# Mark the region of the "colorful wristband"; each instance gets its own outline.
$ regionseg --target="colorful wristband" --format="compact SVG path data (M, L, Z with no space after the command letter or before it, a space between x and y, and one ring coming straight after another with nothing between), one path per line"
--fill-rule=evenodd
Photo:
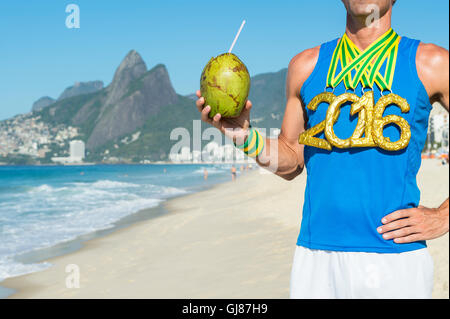
M251 133L250 133L246 144L247 144L243 149L244 153L248 156L253 158L258 156L262 151L264 147L264 139L256 129L251 129Z
M249 141L252 139L253 135L253 130L251 129L249 129L249 133L246 140L243 145L237 145L235 142L234 145L239 149L245 149L248 145Z
M257 130L256 132L256 133L258 137L257 137L254 149L248 151L247 155L250 157L257 157L262 151L264 147L264 140Z
M247 140L249 141L247 146L243 148L244 153L246 153L247 154L249 150L253 149L258 140L257 130L251 129L251 138L249 135L249 138Z

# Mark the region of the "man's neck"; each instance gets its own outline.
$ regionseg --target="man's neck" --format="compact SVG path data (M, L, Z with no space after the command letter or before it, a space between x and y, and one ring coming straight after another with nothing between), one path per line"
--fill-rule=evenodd
M381 17L376 21L369 25L366 24L366 19L359 20L350 16L351 15L347 14L346 33L348 37L360 50L364 50L377 39L387 31L391 28L391 8L388 12Z

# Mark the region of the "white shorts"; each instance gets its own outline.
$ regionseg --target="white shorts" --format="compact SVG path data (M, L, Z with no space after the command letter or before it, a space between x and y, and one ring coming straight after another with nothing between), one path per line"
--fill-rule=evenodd
M300 298L304 299L313 298L396 298L431 298L433 286L433 261L427 249L422 249L401 253L376 253L315 250L297 246L294 257L291 275L290 288L290 298Z

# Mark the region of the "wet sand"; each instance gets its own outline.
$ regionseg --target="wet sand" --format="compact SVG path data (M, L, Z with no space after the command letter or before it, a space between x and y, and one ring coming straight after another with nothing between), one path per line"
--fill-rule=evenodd
M222 184L205 191L169 200L164 206L168 213L153 219L141 221L104 236L85 242L82 248L69 254L49 259L53 266L43 271L5 280L0 285L17 290L10 298L288 298L290 269L300 224L306 176L301 176L289 182L271 174L262 174L258 171L253 171L238 177L237 181ZM441 166L438 160L424 160L417 180L422 193L422 206L438 207L449 195L448 166ZM429 242L430 252L434 259L435 271L434 298L449 298L449 239L448 235ZM79 268L80 288L66 288L66 281L74 275L71 264Z

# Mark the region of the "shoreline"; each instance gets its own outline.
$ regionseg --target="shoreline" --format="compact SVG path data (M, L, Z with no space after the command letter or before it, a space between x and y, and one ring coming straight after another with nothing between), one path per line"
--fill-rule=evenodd
M113 234L119 230L131 227L135 224L157 218L170 213L165 206L166 202L177 198L191 195L205 190L209 187L213 188L229 181L217 181L212 186L204 185L194 189L195 191L175 195L165 199L155 206L141 209L129 215L125 216L113 223L111 227L103 229L99 229L95 231L80 235L74 238L51 246L38 249L14 256L14 260L26 264L37 264L47 262L51 264L48 268L17 276L6 278L0 282L0 299L8 298L18 292L17 290L4 286L4 283L10 279L21 278L19 277L30 275L44 271L53 267L51 260L56 258L74 253L85 247L87 243L96 239ZM136 164L139 165L154 165L152 164ZM123 164L111 164L114 165L125 165ZM98 164L101 165L111 165L109 164ZM34 165L37 166L45 166L43 165ZM64 165L55 165L58 166L66 166Z
M48 260L53 266L43 271L6 279L0 285L17 291L8 298L235 298L288 298L290 271L301 219L301 212L306 175L302 175L289 182L270 174L260 174L257 170L238 176L237 182L224 182L202 191L168 199L160 205L168 212L157 218L142 220L103 236L86 241L81 249ZM418 178L418 183L422 193L421 205L432 207L439 205L448 195L448 165L440 166L438 161L424 159ZM427 244L435 262L435 279L433 298L448 298L448 234ZM77 264L80 269L80 288L76 289L65 287L67 275L65 267L70 264Z
M162 216L165 214L169 213L164 207L165 201L156 206L143 209L122 218L112 224L112 227L98 230L78 236L70 240L62 242L52 246L42 248L14 256L14 260L27 264L37 264L45 262L50 262L51 265L43 271L53 267L50 260L70 254L75 253L79 250L84 248L89 241L104 237L114 233L119 230L130 227L134 224ZM11 279L34 274L41 271L35 271L30 273L25 274L14 277L9 277L0 282L0 299L8 298L17 292L16 290L3 286L4 281ZM166 200L175 199L173 198L189 195L187 194L179 194Z
M175 221L175 223L169 222L170 225L176 229L180 229L193 218L202 216L204 212L198 213L194 213L195 217L191 213L195 210L195 203L192 207L188 203L195 202L206 193L210 194L220 190L222 192L224 187L229 190L234 189L235 194L245 188L248 181L254 180L254 177L262 175L256 170L252 170L243 175L238 176L237 182L230 181L219 183L208 189L194 193L184 194L167 200L159 205L168 212L154 219L142 220L125 227L116 230L104 236L98 237L85 241L80 249L70 253L47 259L45 261L51 263L50 267L44 270L6 279L0 284L5 289L12 290L15 292L8 296L7 299L24 298L108 298L110 296L103 296L91 295L89 291L87 296L77 296L80 289L70 289L63 287L58 287L63 289L66 293L61 294L61 290L53 291L57 294L42 295L39 293L46 289L42 282L53 282L56 274L59 278L57 286L66 283L64 279L67 275L65 272L65 266L71 264L78 264L73 260L78 258L79 254L88 253L89 257L81 257L85 261L90 260L99 253L94 252L98 249L103 251L102 247L106 246L111 247L110 240L114 240L118 237L123 237L127 238L134 233L148 233L147 226L154 230L160 230L160 235L164 236L166 232L171 232L167 227L167 220ZM278 221L269 216L262 218L258 218L257 212L253 212L252 216L246 223L246 229L251 228L253 233L250 237L257 236L260 240L264 240L264 236L256 231L256 225L266 226L264 228L271 228L274 222L280 224L280 227L284 227L290 221ZM280 251L283 255L287 252L294 254L295 242L298 230L296 226L290 228L290 236L289 241L293 244L288 247L283 247ZM161 289L150 293L150 298L172 298L172 292L166 291L161 293ZM111 298L147 298L132 293L129 289L124 289L130 294L119 296L111 296ZM90 265L84 266L79 265L81 273L85 269L97 271L100 267ZM270 232L271 237L280 237L284 240L277 240L278 243L285 242L287 234L274 234ZM238 264L240 259L248 257L245 248L239 258L233 262L234 265ZM283 294L287 296L288 292L288 282L285 282L281 290ZM191 294L176 294L175 298L191 298ZM284 271L284 278L290 271L290 265L285 264ZM103 261L107 265L111 260L112 256L108 254ZM210 255L202 256L206 258L203 265L211 263ZM185 243L184 238L180 241L187 246L196 246L196 243ZM124 285L138 281L133 279L127 280L125 277ZM221 294L215 295L211 293L207 298L220 298ZM209 289L214 288L214 280L208 280L208 285L212 285ZM178 272L179 280L184 278L183 272ZM222 216L223 222L230 222L226 216ZM163 279L158 285L163 286L167 284ZM202 276L201 273L196 273L197 280ZM119 251L123 253L125 251L122 247L118 247ZM108 294L111 290L102 290L103 293ZM221 240L216 238L215 243L220 244ZM155 244L158 246L163 243L159 240ZM141 210L141 212L145 212L154 208ZM291 217L297 218L296 211ZM154 279L164 277L154 275ZM38 279L38 283L35 282L35 278L41 278L44 280ZM231 272L236 271L229 268L227 272ZM242 238L242 234L238 234L237 238ZM271 274L271 268L265 269ZM198 298L205 295L202 294L193 298ZM239 189L235 189L236 184L240 186ZM204 238L200 231L197 234ZM138 249L138 252L143 253L142 249ZM163 229L160 228L161 224L165 226ZM122 287L116 289L123 291ZM263 298L266 296L260 296L256 298ZM220 192L217 192L217 196L220 196ZM83 279L81 279L81 285L83 285ZM136 270L131 270L131 274ZM252 283L248 279L248 284ZM183 245L177 245L178 248ZM227 278L224 283L228 281ZM274 178L281 180L277 177ZM271 250L268 251L272 254Z
M16 164L4 163L0 162L0 167L9 167L34 166L38 167L71 166L104 166L127 165L252 165L257 166L256 162L247 160L240 161L236 161L206 162L170 162L160 161L147 163L117 162L119 163L101 162L84 162L80 163L60 164L54 163L32 164Z

